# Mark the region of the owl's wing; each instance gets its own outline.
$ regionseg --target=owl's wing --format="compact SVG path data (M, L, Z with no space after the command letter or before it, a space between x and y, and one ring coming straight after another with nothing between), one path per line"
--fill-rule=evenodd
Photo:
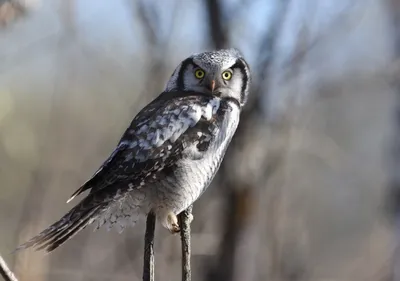
M206 121L210 121L219 108L219 98L205 95L180 92L170 92L161 95L140 111L122 137L116 149L91 178L74 193L67 202L86 190L91 188L91 193L120 182L129 182L133 187L138 188L146 183L151 177L155 177L155 173L173 165L178 159L181 152L190 142L197 141L200 146L205 144L210 138L205 134L201 134L192 128L197 124L200 129Z

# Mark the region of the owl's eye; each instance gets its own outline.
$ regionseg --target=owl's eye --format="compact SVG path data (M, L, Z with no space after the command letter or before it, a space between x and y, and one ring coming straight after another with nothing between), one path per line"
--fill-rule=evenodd
M205 75L205 71L201 69L197 69L194 74L196 75L194 76L198 79L202 79Z
M230 71L225 71L222 73L222 77L223 79L228 81L229 80L232 78L232 72Z

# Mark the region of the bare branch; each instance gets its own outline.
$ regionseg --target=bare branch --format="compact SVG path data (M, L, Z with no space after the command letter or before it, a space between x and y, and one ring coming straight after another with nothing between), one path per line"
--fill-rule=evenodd
M191 266L190 262L191 252L191 235L190 222L190 218L192 215L192 206L188 208L179 215L180 224L181 230L181 235L182 263L182 281L190 281L191 279Z
M273 59L276 54L275 50L276 44L278 40L281 33L282 27L286 19L288 8L291 0L284 0L280 2L279 9L272 20L269 30L265 34L261 42L260 47L258 51L258 62L257 68L255 72L257 75L254 80L258 82L253 85L253 92L246 107L245 114L256 114L260 113L258 107L262 104L261 97L263 95L265 95L265 85L268 85L268 83L270 76L269 74ZM245 118L246 120L249 118Z
M158 23L154 22L157 18L155 15L155 11L152 5L148 5L146 1L136 1L137 4L138 14L141 20L143 26L146 32L145 33L147 40L150 45L155 46L157 45L159 40L158 39L157 29Z
M146 223L145 238L144 254L143 277L142 281L154 281L154 270L155 266L154 255L154 245L155 225L156 219L155 215L151 212L150 212L147 217Z
M159 22L156 9L156 5L144 0L139 1L132 1L136 6L136 10L135 14L132 14L133 17L137 15L144 30L145 38L146 39L144 43L147 45L147 50L149 59L148 64L149 65L148 74L145 79L146 81L142 84L146 85L145 92L139 96L138 103L142 99L149 99L148 93L157 93L159 90L160 84L153 82L163 80L163 76L166 72L166 58L165 53L168 42L175 26L175 15L178 9L175 8L178 2L173 1L174 5L172 9L171 21L167 25L168 30L166 30L164 35L160 30L160 25L165 23Z
M18 280L11 270L10 270L5 261L0 254L0 274L4 279L6 281L18 281Z
M287 80L293 78L290 74L293 65L298 65L300 60L302 62L309 52L317 47L319 43L320 43L325 39L332 36L336 30L340 27L346 26L350 21L352 22L355 20L354 15L350 13L350 15L346 12L348 8L340 14L330 23L328 27L314 38L310 40L307 37L308 44L303 46L303 48L296 48L291 56L285 61L281 67L280 71L284 73L282 81L286 84ZM356 5L358 0L354 0L349 7L354 8Z

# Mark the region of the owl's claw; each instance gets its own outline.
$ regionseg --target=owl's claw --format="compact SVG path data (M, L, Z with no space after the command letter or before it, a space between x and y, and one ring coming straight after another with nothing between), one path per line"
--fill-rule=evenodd
M166 219L166 228L173 234L179 233L180 231L180 227L179 225L177 216L172 212L169 212Z
M189 214L188 217L188 223L191 224L194 219L194 216L191 214Z
M172 233L170 234L176 234L180 232L180 226L177 224L172 224L170 229L168 230Z

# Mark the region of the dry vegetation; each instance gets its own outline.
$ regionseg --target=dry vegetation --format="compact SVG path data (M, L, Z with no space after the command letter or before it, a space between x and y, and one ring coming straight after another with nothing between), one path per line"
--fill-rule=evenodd
M0 33L0 252L21 281L68 280L141 280L144 221L120 234L103 230L93 233L89 227L51 255L27 251L9 254L15 247L57 219L71 207L64 203L71 193L91 175L112 150L128 123L140 108L159 93L177 63L189 54L209 48L238 46L250 61L254 79L253 92L240 127L218 176L210 188L194 206L195 219L192 226L192 260L193 280L281 281L298 280L323 281L400 281L398 259L394 258L396 242L396 208L391 209L393 221L387 217L387 194L398 194L398 152L393 151L399 132L395 121L398 67L396 60L399 54L399 6L397 1L326 0L280 1L258 1L201 1L167 0L161 8L159 1L131 0L42 0L40 6L26 13L23 20L7 23ZM155 245L156 259L156 280L180 280L180 240L157 225Z

